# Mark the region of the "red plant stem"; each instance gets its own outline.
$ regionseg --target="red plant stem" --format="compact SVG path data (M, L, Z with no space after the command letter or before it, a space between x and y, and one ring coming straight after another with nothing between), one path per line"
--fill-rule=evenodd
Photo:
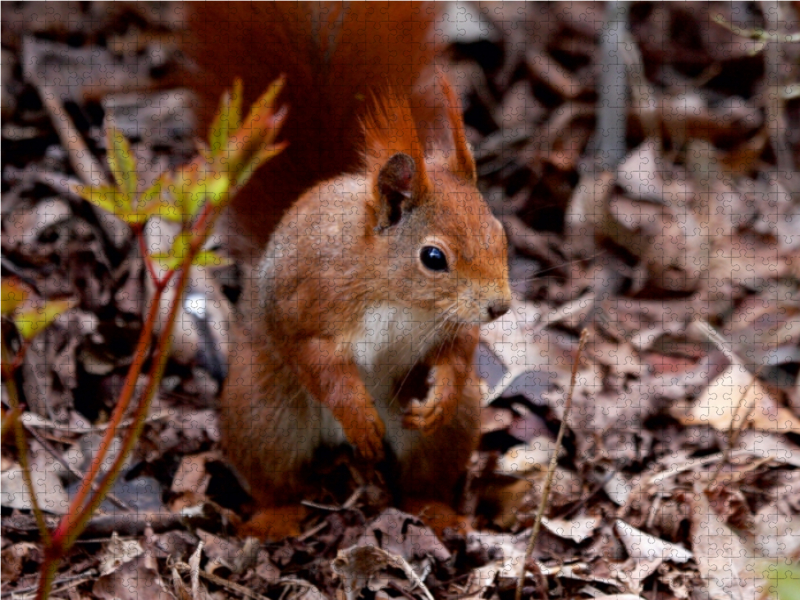
M144 228L137 228L134 233L138 240L141 254L147 270L156 287L165 285L169 278L167 275L163 280L159 278L157 274L147 251L146 242L144 234Z
M32 508L39 531L46 549L51 543L51 538L44 515L39 505L30 468L26 436L20 418L21 414L18 389L14 377L16 369L13 365L9 366L9 352L3 339L0 344L0 361L2 365L2 372L6 382L6 388L11 411L14 416L12 423L18 452L19 462L24 482L30 495ZM24 351L25 345L20 351Z
M146 388L141 397L121 449L114 463L104 476L92 495L88 496L91 484L99 471L94 465L102 463L110 443L106 444L107 439L112 439L131 400L136 381L142 369L147 342L152 334L164 289L174 271L170 272L163 282L158 282L145 327L140 338L135 359L127 378L122 395L113 414L101 446L89 471L84 477L79 493L71 504L68 514L63 518L54 534L52 543L46 546L37 596L38 600L47 600L59 560L74 543L113 484L142 432L151 403L167 362L172 338L172 332L193 260L209 236L220 210L209 201L194 228L196 233L192 238L189 249L181 268L175 290L180 296L171 303L169 315L161 330L148 375ZM124 403L126 407L120 410L120 405Z
M147 383L133 417L133 424L128 430L115 462L102 478L95 493L90 497L88 503L82 508L64 542L67 549L72 545L104 498L119 474L128 456L138 440L143 429L152 400L161 381L168 357L173 335L173 329L189 274L194 253L189 253L179 273L176 289L176 299L171 304L167 321L162 327L147 378Z
M79 510L85 503L88 495L92 489L92 483L99 473L134 394L137 381L147 357L147 351L157 319L157 313L160 307L160 301L164 291L164 286L157 286L146 320L135 351L134 360L129 371L120 397L115 408L101 443L89 469L86 473L76 496L71 503L68 512L62 519L53 535L53 542L56 547L61 547L68 531L73 528Z

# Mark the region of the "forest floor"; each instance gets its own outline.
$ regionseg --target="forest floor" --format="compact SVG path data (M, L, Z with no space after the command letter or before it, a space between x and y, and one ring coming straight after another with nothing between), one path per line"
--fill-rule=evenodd
M471 463L462 508L475 517L475 532L437 537L416 519L389 507L384 495L348 476L347 463L319 478L333 481L326 502L314 503L303 536L265 545L235 537L233 524L250 510L249 499L220 453L216 407L227 358L215 322L229 312L210 303L206 318L189 316L132 458L106 500L59 568L53 587L58 598L340 598L353 580L371 584L364 597L425 597L396 563L334 572L333 559L356 562L356 549L372 544L409 563L435 598L513 598L577 361L577 383L541 531L527 564L526 596L671 599L760 598L775 592L775 581L800 577L790 566L800 554L800 43L780 43L758 33L800 34L798 3L630 3L624 56L606 54L603 3L449 4L450 77L460 90L483 193L509 233L513 311L484 329L478 365L487 387L481 446ZM179 3L2 3L2 277L24 282L31 307L51 299L69 299L69 308L28 344L18 372L31 465L40 502L54 525L65 510L96 450L132 359L150 292L142 257L128 226L73 195L67 182L78 178L74 159L81 143L104 165L104 118L110 118L131 141L139 163L155 175L185 162L195 153L188 91L119 92L155 81L181 59L172 40L183 11ZM4 430L2 450L2 597L25 598L35 590L43 552L12 436ZM603 79L620 60L627 65L627 94L615 104ZM229 266L209 271L208 286L227 292L235 288L236 270ZM598 133L600 125L620 116L626 127L616 147ZM60 136L59 111L67 115L80 138ZM18 352L19 338L5 317L1 334ZM584 350L577 353L582 330L589 332ZM8 413L7 385L3 383L3 415Z

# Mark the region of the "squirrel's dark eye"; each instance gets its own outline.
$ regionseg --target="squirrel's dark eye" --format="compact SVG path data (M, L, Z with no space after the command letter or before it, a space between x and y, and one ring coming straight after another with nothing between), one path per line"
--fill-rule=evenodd
M420 256L421 261L425 267L432 271L441 272L449 270L446 257L442 250L434 246L425 246L421 249Z

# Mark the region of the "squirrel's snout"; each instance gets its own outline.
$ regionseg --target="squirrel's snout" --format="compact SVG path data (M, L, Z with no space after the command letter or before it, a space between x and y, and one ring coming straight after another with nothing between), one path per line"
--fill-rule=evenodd
M486 309L491 320L497 319L504 315L509 311L511 306L509 301L504 299L491 302Z

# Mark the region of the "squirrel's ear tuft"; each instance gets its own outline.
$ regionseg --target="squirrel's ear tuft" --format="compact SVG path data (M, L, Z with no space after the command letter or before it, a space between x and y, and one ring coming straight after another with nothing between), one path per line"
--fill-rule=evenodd
M376 183L376 189L380 197L377 228L381 231L397 224L402 217L404 212L411 209L415 203L416 192L415 187L420 174L413 158L406 153L395 153L382 167L379 172Z
M447 116L453 138L454 151L448 161L448 169L455 175L470 183L477 183L477 172L475 162L466 137L459 99L442 70L437 68L437 77L447 104Z
M396 169L398 163L390 164L400 153L410 158L414 171L412 196L414 201L421 201L432 189L426 170L424 150L420 141L416 122L413 117L406 97L389 87L373 97L370 109L365 116L363 123L367 148L366 163L369 175L374 178L387 167L391 171ZM377 186L377 180L372 180Z

